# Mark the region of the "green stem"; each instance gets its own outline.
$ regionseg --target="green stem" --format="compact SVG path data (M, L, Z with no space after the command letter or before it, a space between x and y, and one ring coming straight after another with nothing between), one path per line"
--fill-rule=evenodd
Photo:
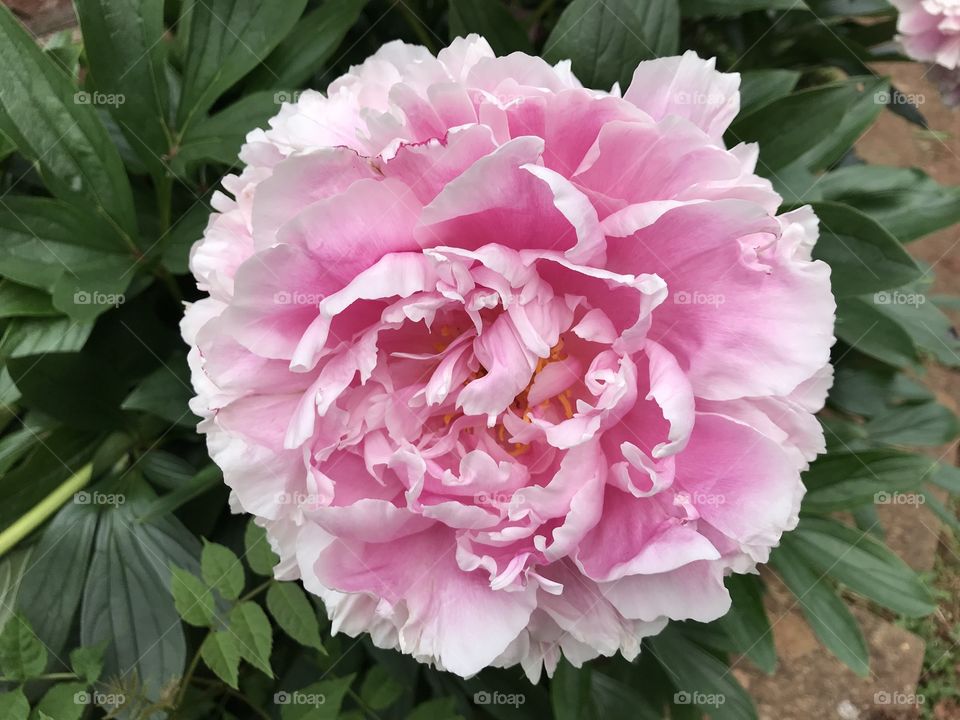
M0 558L4 555L25 537L38 527L90 481L93 467L92 463L88 463L65 481L30 510L22 516L0 534Z
M73 673L63 672L65 673L50 673L31 677L26 679L25 682L38 681L72 680L78 679L78 676ZM21 682L21 680L10 678L0 677L0 682L11 683Z
M534 26L552 7L554 3L554 0L543 0L524 21L528 29Z
M193 678L201 657L202 642L193 657L181 681L181 683L174 706L176 710L181 707L190 683L197 680Z
M268 588L274 581L271 579L254 588L250 592L243 596L239 598L238 603L247 601L256 596Z

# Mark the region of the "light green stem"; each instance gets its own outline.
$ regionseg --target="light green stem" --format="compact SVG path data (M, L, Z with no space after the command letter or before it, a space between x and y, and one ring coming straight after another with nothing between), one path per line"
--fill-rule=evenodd
M25 537L38 527L90 481L92 473L93 463L88 463L69 478L0 534L0 558L4 555Z

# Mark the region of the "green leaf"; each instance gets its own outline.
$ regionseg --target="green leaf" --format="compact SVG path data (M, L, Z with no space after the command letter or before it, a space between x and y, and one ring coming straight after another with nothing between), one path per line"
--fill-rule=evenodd
M727 133L733 142L758 142L760 150L759 172L768 177L796 162L803 154L826 134L835 129L843 117L844 109L854 98L856 92L852 85L836 84L802 90L776 100L736 119Z
M654 707L652 699L635 686L631 686L600 671L592 671L591 676L591 695L596 717L606 720L662 720L662 714L659 708Z
M874 296L840 298L837 305L837 316L835 330L837 337L859 351L895 367L910 367L919 360L912 338L899 324L876 309Z
M566 660L562 658L550 683L550 689L553 712L556 720L579 720L588 716L592 710L592 672L586 664L580 669L575 668Z
M929 478L932 483L940 487L945 489L952 494L960 494L960 467L943 463L939 463Z
M960 188L941 186L920 169L888 167L873 165L851 165L827 173L818 184L824 198L852 206L872 218L901 242L910 241L960 221Z
M845 106L843 115L836 127L803 152L798 161L800 165L809 170L817 171L825 169L842 158L852 147L856 141L874 122L886 104L890 88L889 82L885 78L869 77L853 77L846 82L853 85L855 94Z
M217 590L224 599L231 600L237 599L242 591L245 583L243 566L238 557L228 547L205 540L201 557L202 578L210 588Z
M197 474L195 467L188 461L168 451L154 448L141 457L139 464L139 468L147 479L167 490L173 490L186 484Z
M759 10L802 10L808 8L802 0L680 0L680 7L684 17L698 18L708 16L735 16L747 12Z
M81 428L111 429L123 427L124 416L119 407L127 388L112 368L90 354L80 353L52 353L47 355L22 357L8 361L7 366L14 381L22 394L21 402L28 407L44 412L70 426Z
M915 446L937 446L946 444L955 439L960 432L960 425L954 413L944 406L936 402L927 402L894 408L873 418L866 424L865 429L873 441L885 444Z
M87 694L85 684L74 682L57 683L48 689L35 708L35 712L40 716L46 715L55 720L80 720L86 709L86 705L76 700L84 699Z
M186 659L185 637L171 592L173 567L183 567L189 572L199 572L199 543L179 521L172 517L144 523L138 519L155 495L143 481L126 479L124 504L102 511L95 542L94 554L82 602L80 643L89 646L106 643L103 673L106 677L136 672L146 697L155 701L172 679L182 676Z
M70 654L70 664L71 668L76 675L84 680L89 684L95 683L100 678L103 667L104 644L99 646L93 647L82 647L74 649Z
M175 424L194 428L199 419L189 410L188 401L194 394L189 382L189 371L184 353L178 352L167 360L136 387L126 398L121 405L122 409L147 412Z
M322 643L319 632L319 624L315 610L298 584L294 582L278 582L270 585L266 598L268 610L282 630L298 643L325 652Z
M862 633L856 620L827 581L806 562L804 556L795 550L790 540L793 534L787 533L781 540L781 544L772 554L771 563L786 585L797 599L812 630L828 650L860 676L869 675L869 653Z
M104 219L59 200L37 197L11 197L0 200L0 230L5 240L0 246L0 274L22 284L51 293L53 307L76 320L89 320L125 301L124 292L134 276L134 261L130 252Z
M9 323L0 340L0 358L7 360L46 354L75 352L83 348L92 330L92 323L75 321L64 317L53 318L21 318Z
M793 90L800 78L800 72L782 69L764 69L760 70L746 71L741 74L740 99L740 114L745 116L757 109L773 101L790 94Z
M209 215L209 204L205 201L195 203L188 211L175 220L172 228L164 240L162 261L165 268L175 275L184 274L188 272L189 253L194 243L202 237Z
M231 166L239 164L238 155L248 133L255 128L266 126L268 119L276 115L282 102L293 98L293 93L285 92L263 91L247 95L215 114L192 125L189 129L172 161L173 166L183 171L186 163L202 160L216 161Z
M361 686L360 696L366 704L374 710L383 710L389 707L400 698L405 688L380 664L372 666L367 673Z
M34 677L43 673L47 662L47 651L32 630L26 618L19 614L15 614L0 632L0 672L3 676L16 680L23 680Z
M85 53L97 92L90 95L93 101L100 95L117 100L106 105L135 151L155 175L165 173L162 159L170 150L169 131L166 126L169 93L164 68L166 52L163 0L129 0L119 3L114 0L76 0L75 5L83 36Z
M266 536L265 530L256 524L251 517L246 527L244 540L245 548L245 553L244 557L252 571L257 574L267 576L273 576L273 569L280 560L272 550Z
M14 608L22 580L29 567L33 548L28 547L7 554L0 562L0 630L3 629L14 613Z
M239 647L234 636L228 630L210 632L201 645L201 656L204 662L212 671L232 688L238 689L238 670L241 657Z
M860 295L899 287L919 277L922 271L894 237L869 217L850 207L834 202L819 202L812 205L820 221L820 237L814 249L814 256L831 265L833 291L838 296Z
M756 719L756 712L749 696L737 682L726 665L673 627L669 627L660 634L648 640L657 660L666 670L678 691L674 697L674 705L693 704L716 720L738 720L748 718Z
M270 664L273 632L268 618L260 606L254 602L246 601L238 604L230 611L228 622L230 631L236 636L239 652L243 658L272 678L273 674Z
M354 678L353 674L344 677L321 681L292 692L282 691L275 696L281 705L281 720L332 720L339 717L342 702Z
M730 611L717 622L725 630L737 652L745 654L765 673L771 674L776 670L777 656L770 624L763 606L763 589L758 577L751 575L732 574L726 578L726 584L732 599L732 606Z
M223 483L221 470L215 464L211 463L182 484L153 501L141 519L146 520L165 516L190 501L214 488L221 487Z
M22 582L18 605L39 638L51 652L59 654L64 646L78 610L89 565L98 517L95 507L76 503L76 498L73 502L63 507L43 530L36 548L36 560ZM57 592L51 592L50 587L57 587Z
M544 47L543 57L552 63L571 58L573 71L585 86L606 90L618 81L623 90L628 87L636 65L643 60L675 54L677 50L679 29L679 12L676 0L574 0L561 14Z
M18 688L11 691L0 694L0 715L7 720L27 720L29 715L30 709L28 701L23 693L22 689Z
M487 40L497 55L506 55L516 51L531 53L532 49L527 34L507 8L498 0L449 0L449 17L448 21L451 40L474 33L479 34Z
M456 698L448 697L443 698L438 698L424 702L418 705L406 716L406 720L462 720L462 716L457 713L456 708Z
M839 453L822 456L812 463L810 469L802 476L808 491L803 500L803 510L818 512L828 512L852 508L873 502L876 495L881 492L892 493L907 491L917 487L927 478L935 465L933 459L889 450L871 450L858 453Z
M193 4L190 16L189 41L185 63L181 98L177 117L180 130L184 130L210 108L216 99L262 61L294 26L304 9L307 0L291 0L275 3L251 3L240 0L209 0Z
M0 11L0 84L4 89L0 112L0 130L11 139L23 155L39 165L48 186L54 195L85 210L91 207L111 218L128 237L136 236L137 227L131 191L121 159L111 142L93 107L75 100L76 88L71 81L37 45L35 40L4 6Z
M940 363L949 367L960 367L960 337L956 334L951 320L928 299L924 293L924 283L918 282L886 293L878 298L887 301L876 304L876 310L897 322L911 337L918 348L925 353L929 354Z
M789 535L791 548L803 556L807 562L820 573L825 573L852 590L895 612L910 617L925 617L937 608L930 593L913 570L881 543L870 537L866 532L851 528L833 520L813 517L802 519L797 530Z
M100 436L96 433L66 428L58 428L36 445L26 457L12 470L0 476L0 496L4 500L0 505L0 527L6 528L39 502L92 458Z
M305 15L298 21L293 29L257 69L252 72L248 80L249 87L255 89L273 89L298 87L306 83L334 54L348 31L358 20L367 0L325 0L318 7Z
M211 591L201 580L191 573L175 566L172 571L172 577L171 590L177 612L184 621L195 626L211 626L216 612L215 603Z
M51 299L48 294L27 286L16 283L4 278L0 278L0 318L23 317L43 317L57 315L58 311L53 307Z

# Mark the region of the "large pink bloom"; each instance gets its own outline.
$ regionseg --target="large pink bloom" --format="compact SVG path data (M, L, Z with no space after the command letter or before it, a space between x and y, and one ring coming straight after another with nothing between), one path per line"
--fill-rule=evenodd
M834 307L827 265L810 259L818 221L808 208L777 216L780 199L755 172L756 146L724 147L722 135L739 108L739 76L721 74L694 53L642 63L625 95L583 89L568 68L521 54L497 58L483 39L471 35L433 57L425 49L392 42L330 86L326 95L309 91L246 139L243 174L227 179L204 237L193 249L192 269L207 297L189 307L184 322L203 433L233 492L234 508L256 515L281 558L277 577L298 578L325 601L335 631L360 634L461 675L521 663L533 681L563 655L576 665L599 654L635 656L642 637L659 631L669 619L714 620L730 607L724 574L752 571L797 519L804 467L824 447L817 412L829 386Z
M960 66L960 2L956 0L891 0L892 4L900 11L897 26L899 33L898 37L907 55L914 59L934 63L949 69L954 69Z

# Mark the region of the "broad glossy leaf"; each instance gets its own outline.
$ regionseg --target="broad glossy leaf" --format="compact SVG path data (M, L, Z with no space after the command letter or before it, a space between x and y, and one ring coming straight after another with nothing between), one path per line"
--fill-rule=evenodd
M487 39L496 55L506 55L515 51L531 53L531 47L529 39L523 28L500 0L449 0L449 18L450 40L476 33Z
M45 715L56 720L80 720L86 710L86 705L77 701L78 696L83 697L87 689L86 684L77 682L64 682L53 685L48 689L35 708L38 718Z
M215 601L209 587L194 574L182 568L173 567L171 577L171 592L177 612L184 621L191 625L202 627L212 625L216 612Z
M587 664L580 668L575 668L565 659L561 659L550 682L551 703L556 720L580 720L594 714L591 694L592 684L592 670Z
M873 502L877 493L891 493L908 491L919 486L930 474L935 465L934 459L890 450L872 450L856 453L839 453L822 456L812 463L809 470L802 476L808 491L803 500L803 510L819 512L828 512L852 508Z
M831 202L819 202L812 205L820 221L820 237L814 249L814 257L826 261L832 268L831 279L834 293L839 296L859 295L897 288L920 277L922 271L894 237L869 217L848 206Z
M281 720L333 720L340 717L340 711L343 700L353 680L353 674L344 677L324 680L304 687L297 691L300 697L305 699L316 698L317 702L313 705L306 702L296 703L286 703L282 705L280 714ZM280 693L289 697L291 693Z
M751 575L732 574L726 578L726 585L731 595L732 601L731 610L717 622L727 633L737 651L746 655L765 673L770 674L774 672L777 662L777 656L770 624L763 606L763 588L758 577Z
M944 405L932 401L926 403L906 405L894 408L873 418L866 424L865 429L873 441L884 444L914 446L937 446L947 444L956 438L960 431L956 415Z
M832 520L820 518L804 518L797 530L790 535L792 548L803 556L809 564L820 572L825 573L852 590L900 614L912 617L921 617L929 614L937 608L930 593L913 570L882 544L864 532Z
M155 371L141 382L124 400L121 407L127 410L137 410L150 413L175 424L187 427L195 427L199 419L189 410L188 401L194 394L189 382L189 373L183 353L178 353L168 359Z
M874 296L844 297L838 300L836 325L835 330L837 337L860 352L896 367L909 367L919 360L913 341L910 336L898 323L877 310Z
M266 536L265 530L256 524L252 518L247 523L244 540L245 548L244 558L253 572L260 575L273 576L273 570L279 560L277 556L272 550Z
M746 71L741 74L740 97L740 114L745 116L757 109L792 92L800 77L800 72L783 69L764 69L760 70Z
M86 57L96 90L103 94L116 96L117 101L106 105L128 139L130 146L155 175L165 173L163 158L171 148L170 132L167 127L169 93L164 68L167 45L164 41L163 0L76 0L75 5L83 34Z
M284 2L252 3L241 0L208 0L194 4L190 13L189 40L184 70L182 93L177 116L178 129L185 130L191 123L199 120L217 98L262 61L290 31L301 15L307 0L288 0Z
M0 86L5 90L0 105L0 130L11 139L23 155L38 164L52 193L86 210L93 209L111 218L129 240L136 236L137 227L130 186L120 157L111 142L93 107L83 101L71 79L64 74L51 58L45 56L32 37L3 6L0 10Z
M960 188L940 185L919 169L889 167L862 164L844 167L827 173L818 184L824 199L838 201L854 207L874 219L901 242L907 242L960 221Z
M380 664L372 666L364 678L360 691L360 697L373 709L378 711L386 709L399 699L405 688Z
M251 73L247 84L253 89L274 89L298 87L308 82L312 75L319 72L327 61L334 56L347 32L358 20L367 0L324 0L320 6L304 15L296 24L294 28L265 60L263 64Z
M657 660L666 670L678 691L675 700L687 700L715 720L732 720L757 719L756 711L750 697L739 684L726 665L675 628L670 627L648 641Z
M791 541L792 533L783 535L780 546L773 551L771 563L781 578L797 599L811 628L826 648L861 677L869 674L869 653L861 630L856 620L822 573L815 570L794 547Z
M680 7L684 17L698 18L708 16L733 16L752 11L763 10L784 10L807 9L804 0L680 0Z
M95 540L94 554L82 603L80 642L90 647L106 641L103 675L108 676L136 672L148 697L156 698L163 687L183 673L186 656L184 633L170 590L172 569L175 565L198 573L199 542L173 517L151 522L140 522L137 518L154 495L141 480L125 488L125 504L103 511Z
M573 71L585 86L606 90L619 81L622 91L627 89L637 64L643 60L675 54L677 50L679 27L679 11L676 0L574 0L562 13L544 46L543 57L552 63L571 58Z
M0 341L0 358L6 360L44 355L50 353L71 353L82 349L92 330L92 323L59 316L50 318L19 318L8 324Z
M52 293L53 307L77 320L89 320L124 301L123 293L135 275L133 257L106 220L60 200L36 197L11 197L0 200L0 228L4 241L0 247L0 274L17 282Z
M29 715L30 710L29 703L21 688L16 688L14 690L0 694L0 714L7 720L27 720Z
M189 128L171 164L182 171L186 164L200 160L214 161L230 166L239 164L238 154L247 134L253 129L267 126L267 120L279 112L282 102L292 98L294 94L287 92L263 91L247 95L217 113L194 124Z
M36 548L35 560L22 583L17 605L44 644L51 652L60 654L76 617L87 575L98 517L97 507L78 503L76 499L61 509L44 529ZM53 587L57 588L57 592L50 592Z
M0 318L23 317L45 317L59 315L58 310L53 307L50 295L30 287L16 283L6 278L0 278Z

